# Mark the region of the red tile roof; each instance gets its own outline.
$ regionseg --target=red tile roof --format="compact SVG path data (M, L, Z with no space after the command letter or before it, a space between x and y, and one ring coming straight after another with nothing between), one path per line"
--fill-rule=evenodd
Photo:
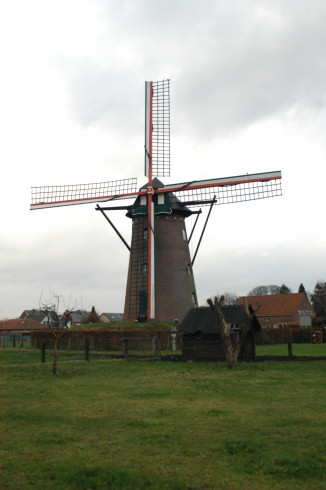
M48 326L42 324L34 320L30 319L10 319L8 320L0 321L0 331L10 331L17 330L15 331L26 330L41 330L48 329Z
M299 310L308 311L313 311L313 308L308 299L305 293L293 293L289 294L269 295L239 297L236 304L244 304L244 298L247 298L248 304L251 304L254 310L257 308L258 303L260 307L256 314L257 317L266 316L292 315L297 314Z

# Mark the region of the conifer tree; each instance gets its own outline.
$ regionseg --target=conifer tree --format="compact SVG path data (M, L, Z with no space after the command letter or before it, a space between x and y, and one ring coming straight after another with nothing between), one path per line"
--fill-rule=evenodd
M303 283L301 283L298 290L299 293L306 293L305 287L304 287Z
M280 288L280 294L288 294L292 293L292 290L283 283Z

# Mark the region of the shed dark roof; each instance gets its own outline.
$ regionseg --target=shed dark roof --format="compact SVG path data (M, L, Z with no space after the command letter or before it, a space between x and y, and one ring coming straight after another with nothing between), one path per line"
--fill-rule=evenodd
M201 307L199 308L194 308L189 311L179 327L178 331L186 334L195 333L200 331L204 334L215 334L219 333L215 314L209 307ZM240 330L246 326L247 316L243 305L235 305L229 306L222 306L222 311L227 323L239 328ZM252 324L253 330L260 331L260 325L255 315Z

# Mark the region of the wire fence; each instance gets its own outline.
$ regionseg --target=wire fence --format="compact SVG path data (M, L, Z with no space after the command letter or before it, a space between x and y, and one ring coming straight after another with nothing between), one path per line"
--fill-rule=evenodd
M59 361L88 361L106 359L134 359L149 360L164 359L182 360L182 335L177 334L175 330L158 331L145 337L136 335L142 332L129 331L125 332L109 332L93 332L89 331L77 332L66 331L58 340L57 348ZM281 329L265 329L256 337L257 355L257 360L264 360L265 357L271 360L281 357L296 358L300 357L325 359L326 353L326 329L301 329L293 330L285 328ZM51 332L40 331L31 335L13 335L2 333L0 339L0 352L1 362L5 364L51 362L54 355L55 338Z
M169 331L159 331L157 335L153 334L146 337L127 337L125 332L114 332L116 335L106 335L108 332L74 332L70 331L56 332L43 331L33 332L32 336L4 335L1 336L1 351L9 350L13 353L15 352L20 353L19 358L21 362L28 362L33 357L36 363L38 357L40 361L46 362L52 359L55 346L60 360L85 360L89 361L97 359L129 358L150 359L161 359L170 356L177 356L182 354L181 336ZM25 353L27 357L25 359L22 353ZM135 332L128 332L129 335Z

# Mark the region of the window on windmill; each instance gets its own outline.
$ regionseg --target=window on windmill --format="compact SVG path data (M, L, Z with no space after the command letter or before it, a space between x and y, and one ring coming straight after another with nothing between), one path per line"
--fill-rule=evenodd
M140 205L145 206L147 203L147 197L145 196L140 196Z
M196 296L194 292L192 292L192 303L195 304L196 304Z
M144 228L143 231L143 239L146 240L148 239L148 228Z
M186 267L188 275L190 276L191 274L191 268L190 264L187 264L187 267Z
M141 274L144 276L148 274L148 265L147 263L143 263L141 266Z
M158 205L163 205L164 203L164 194L158 194Z
M186 232L183 228L182 232L184 241L188 240L187 239L186 234Z

